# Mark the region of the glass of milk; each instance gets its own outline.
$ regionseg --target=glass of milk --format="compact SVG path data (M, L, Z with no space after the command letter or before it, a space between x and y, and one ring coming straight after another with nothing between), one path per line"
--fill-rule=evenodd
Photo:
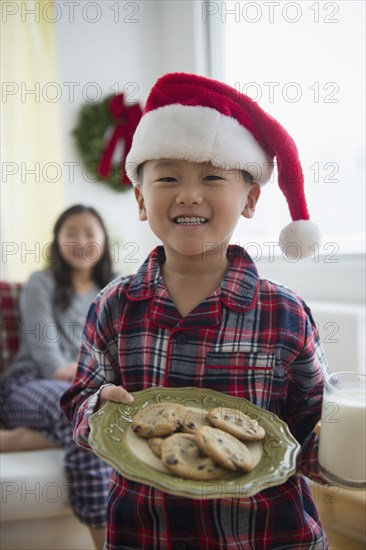
M347 488L366 489L366 375L357 373L342 372L332 374L325 379L323 398L318 460L320 474L331 484Z

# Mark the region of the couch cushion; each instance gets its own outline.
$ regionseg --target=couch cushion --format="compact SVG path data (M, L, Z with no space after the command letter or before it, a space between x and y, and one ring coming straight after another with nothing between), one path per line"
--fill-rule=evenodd
M26 451L0 454L0 462L2 506L1 521L9 521L23 519L29 519L41 517L52 517L70 513L69 502L69 486L63 473L64 449L44 449L46 450Z
M19 342L20 315L19 312L19 296L23 285L20 283L11 283L4 281L0 281L0 373L8 367L12 358L18 350Z

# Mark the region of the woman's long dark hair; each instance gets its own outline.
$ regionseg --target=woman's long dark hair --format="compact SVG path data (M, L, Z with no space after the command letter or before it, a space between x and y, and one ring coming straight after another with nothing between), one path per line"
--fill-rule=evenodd
M70 216L78 214L88 213L94 216L98 221L103 231L105 240L104 243L104 251L102 256L98 263L94 265L91 276L96 285L101 288L105 286L112 280L113 276L108 234L104 223L98 212L93 208L79 204L69 208L62 213L55 224L53 232L53 240L50 246L49 254L50 264L49 268L56 282L55 295L55 303L64 310L67 309L71 302L73 294L71 271L71 267L62 257L59 250L58 239L60 231L64 223Z

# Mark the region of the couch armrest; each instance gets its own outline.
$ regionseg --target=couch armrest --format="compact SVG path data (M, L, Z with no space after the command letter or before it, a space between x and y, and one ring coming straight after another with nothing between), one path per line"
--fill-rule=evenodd
M2 507L1 522L8 521L51 517L70 514L69 499L69 488L64 472L64 449L45 449L34 451L26 451L0 454L1 489L2 499Z

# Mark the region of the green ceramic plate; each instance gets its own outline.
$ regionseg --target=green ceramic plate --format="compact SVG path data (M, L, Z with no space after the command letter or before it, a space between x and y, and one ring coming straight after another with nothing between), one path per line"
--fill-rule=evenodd
M126 478L154 487L170 494L191 498L205 499L218 498L242 498L251 496L269 487L281 484L296 472L296 459L300 446L290 433L286 424L271 412L257 407L245 399L233 397L211 390L191 387L179 388L154 387L133 394L135 399L132 404L124 404L108 401L105 406L90 417L91 436L89 441L94 453L110 464ZM137 436L130 427L133 416L141 409L151 404L164 402L182 404L186 407L206 412L219 406L226 406L243 412L251 417L256 419L266 432L265 440L248 444L256 465L250 473L229 473L223 479L212 481L198 481L179 478L168 472L150 450L145 440Z

